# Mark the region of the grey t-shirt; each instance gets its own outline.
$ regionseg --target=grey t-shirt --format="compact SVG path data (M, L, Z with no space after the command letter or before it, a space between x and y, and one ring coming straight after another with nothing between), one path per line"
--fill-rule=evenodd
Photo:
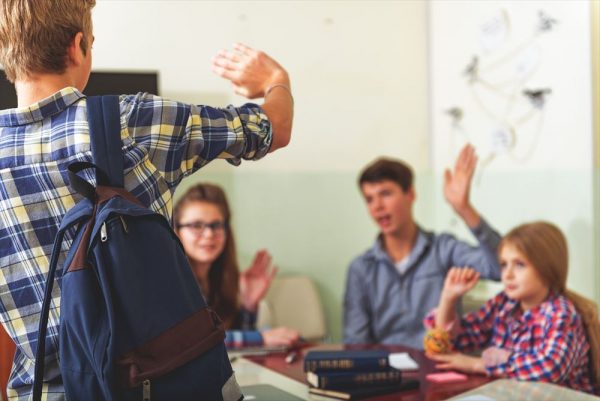
M395 267L400 275L404 275L407 271L410 266L411 259L411 255L413 255L415 249L421 249L423 246L422 242L426 241L425 236L420 232L410 253L401 260L395 263Z

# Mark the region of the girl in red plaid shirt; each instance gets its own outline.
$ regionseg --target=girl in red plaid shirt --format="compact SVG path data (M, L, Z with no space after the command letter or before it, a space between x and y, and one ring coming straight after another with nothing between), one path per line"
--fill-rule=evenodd
M425 326L450 331L456 352L444 354L427 354L430 358L438 362L437 368L459 370L471 373L483 373L491 376L550 382L590 393L597 393L600 380L600 326L595 303L567 289L568 255L567 242L561 231L554 225L544 222L535 222L516 227L504 237L499 247L499 254L504 290L485 304L479 311L467 314L458 320L456 316L456 302L479 280L479 273L468 267L451 269L447 276L438 307L425 318ZM483 350L481 357L470 356L463 353L475 350Z

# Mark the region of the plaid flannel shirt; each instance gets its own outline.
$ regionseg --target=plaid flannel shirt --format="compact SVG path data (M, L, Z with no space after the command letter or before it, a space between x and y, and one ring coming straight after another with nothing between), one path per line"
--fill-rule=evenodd
M51 97L25 108L0 111L0 320L17 347L8 389L9 400L29 400L32 388L39 317L52 245L62 217L81 197L68 187L67 165L77 161L92 161L85 96L73 88L65 88ZM145 205L169 218L172 211L172 196L180 180L216 158L224 158L236 165L243 159L259 159L268 152L272 138L270 123L260 107L252 104L222 109L178 103L148 94L120 96L121 136L123 143L125 187ZM45 378L44 390L43 400L64 400L57 357L61 286L55 284L49 318ZM74 233L67 233L61 251L56 281L60 284L60 267L72 242ZM94 184L95 178L88 173L87 179Z
M573 304L563 296L552 293L547 300L531 310L522 311L518 302L510 298L503 291L486 302L480 310L467 314L454 324L454 345L457 350L466 352L492 347L511 351L507 359L496 364L485 366L489 376L513 378L524 380L549 382L592 393L597 391L591 381L589 361L590 351L582 321ZM425 319L424 323L427 328L435 327L435 311L431 311Z

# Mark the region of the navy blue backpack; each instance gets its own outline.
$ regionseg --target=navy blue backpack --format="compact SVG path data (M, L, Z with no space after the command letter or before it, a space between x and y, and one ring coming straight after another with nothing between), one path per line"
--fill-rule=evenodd
M76 235L63 266L59 282L62 291L59 339L59 364L67 400L72 401L178 401L195 400L235 401L243 399L234 376L223 341L225 334L220 319L206 304L189 265L182 246L165 217L150 210L124 189L123 166L119 103L117 96L88 97L87 102L91 142L94 163L76 162L69 166L70 185L84 197L64 217L54 243L40 319L35 369L34 401L40 401L45 359L47 323L53 283L62 242L66 230L76 226ZM97 185L93 186L76 174L87 168L95 169Z

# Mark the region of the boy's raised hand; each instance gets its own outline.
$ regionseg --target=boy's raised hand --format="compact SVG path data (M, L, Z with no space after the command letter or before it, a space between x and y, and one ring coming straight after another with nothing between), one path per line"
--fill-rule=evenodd
M481 274L472 268L466 267L452 267L446 275L442 296L450 300L456 300L469 291L475 286Z
M212 69L218 75L230 81L236 94L252 99L265 96L265 91L272 85L281 84L289 86L290 84L288 75L284 68L264 52L253 49L240 43L233 44L233 50L220 50L212 60Z
M462 149L457 159L453 170L446 169L444 179L444 195L447 201L471 229L477 227L481 220L480 216L470 202L470 190L472 179L477 163L477 156L472 145L466 144Z
M453 170L446 169L444 179L444 195L449 204L459 213L470 205L470 188L472 179L477 163L478 158L472 145L466 144L462 149L455 163Z

